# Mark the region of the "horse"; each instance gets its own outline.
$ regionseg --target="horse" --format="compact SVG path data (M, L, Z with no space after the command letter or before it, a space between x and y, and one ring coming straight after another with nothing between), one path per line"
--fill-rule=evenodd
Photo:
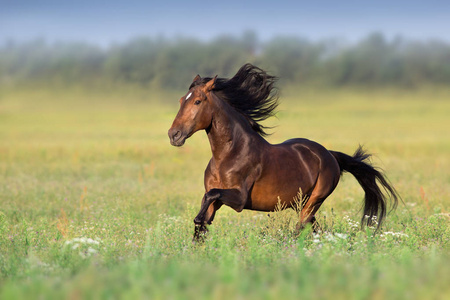
M180 108L168 132L171 145L181 147L187 139L199 130L205 130L211 147L212 156L205 170L204 179L205 191L199 212L194 220L194 241L204 237L217 212L222 205L226 205L239 212L245 209L268 212L273 211L278 207L295 209L295 199L300 189L304 196L296 229L301 230L309 223L314 225L316 212L325 200L334 190L344 172L349 172L355 177L365 192L363 214L360 225L373 225L372 220L377 219L379 229L385 217L389 198L393 209L397 206L398 195L393 186L389 183L382 170L376 169L369 161L370 155L360 146L352 156L340 152L328 150L318 143L304 138L290 139L280 144L271 144L265 139L267 128L260 123L274 114L279 102L278 91L275 85L278 78L251 64L244 64L232 78L204 77L196 76L185 95L179 99Z

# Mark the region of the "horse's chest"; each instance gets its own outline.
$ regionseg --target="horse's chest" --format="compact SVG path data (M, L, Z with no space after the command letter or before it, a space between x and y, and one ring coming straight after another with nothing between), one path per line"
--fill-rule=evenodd
M212 188L230 189L242 185L246 178L250 175L251 169L244 165L237 162L227 162L219 164L215 163L211 164L210 163L209 172L206 172L205 179L207 183L207 187Z

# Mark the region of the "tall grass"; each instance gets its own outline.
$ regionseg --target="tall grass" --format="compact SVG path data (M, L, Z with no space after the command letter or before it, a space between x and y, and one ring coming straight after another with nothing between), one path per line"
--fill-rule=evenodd
M203 192L203 172L210 156L210 149L204 133L195 134L181 150L170 146L166 133L176 112L177 94L151 91L86 92L82 91L14 90L2 92L0 100L0 299L41 298L60 298L226 299L230 298L269 299L292 298L321 299L446 299L450 297L449 210L450 92L425 89L411 92L394 90L372 91L325 91L287 90L277 119L270 120L268 125L278 125L269 141L276 143L292 137L308 137L334 150L352 153L360 142L375 154L374 163L384 169L405 202L389 216L380 233L374 235L371 228L360 232L359 223L363 193L357 182L349 175L344 176L336 191L326 201L318 215L321 231L314 233L307 229L299 236L295 235L296 214L290 210L270 214L248 211L238 214L225 206L219 211L204 244L192 244L193 223ZM174 104L164 104L169 98Z

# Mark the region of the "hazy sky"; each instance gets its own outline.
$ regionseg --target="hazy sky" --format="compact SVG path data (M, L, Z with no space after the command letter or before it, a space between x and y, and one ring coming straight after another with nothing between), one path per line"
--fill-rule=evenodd
M253 30L260 38L265 40L279 34L300 36L312 39L339 37L354 41L374 31L379 31L390 37L400 34L406 37L421 39L435 38L450 41L450 1L379 0L375 1L293 1L275 0L245 1L227 0L148 1L123 1L111 0L105 1L25 0L0 0L0 42L10 38L17 40L25 40L42 37L50 41L59 40L79 40L108 45L113 42L123 42L137 36L154 36L163 35L167 37L182 36L206 40L221 34L239 35L243 30Z

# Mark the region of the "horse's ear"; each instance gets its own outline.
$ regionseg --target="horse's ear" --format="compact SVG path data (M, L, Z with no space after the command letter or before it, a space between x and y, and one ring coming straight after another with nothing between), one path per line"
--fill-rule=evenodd
M197 81L201 80L201 76L197 74L195 78L193 79L193 83Z
M208 81L205 85L205 91L208 92L215 88L215 82L217 78L217 74L215 77Z

